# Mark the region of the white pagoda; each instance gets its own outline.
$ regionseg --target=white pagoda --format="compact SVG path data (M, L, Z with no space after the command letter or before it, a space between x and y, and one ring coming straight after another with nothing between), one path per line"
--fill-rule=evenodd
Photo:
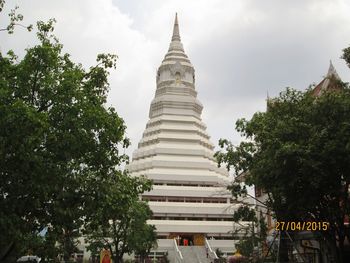
M225 252L234 252L234 240L232 240L232 232L235 227L231 217L238 204L234 203L226 187L230 182L227 171L223 168L219 168L213 156L214 145L209 141L210 137L206 131L206 125L202 122L201 117L203 106L197 98L197 93L195 89L195 70L184 51L180 38L178 21L176 15L170 47L157 71L156 81L157 85L155 95L150 105L149 118L142 138L133 154L131 163L127 168L133 176L146 176L154 182L153 190L142 195L142 199L148 201L154 217L148 222L156 226L158 238L158 251L176 249L185 245L194 246L206 246L213 250L219 248Z

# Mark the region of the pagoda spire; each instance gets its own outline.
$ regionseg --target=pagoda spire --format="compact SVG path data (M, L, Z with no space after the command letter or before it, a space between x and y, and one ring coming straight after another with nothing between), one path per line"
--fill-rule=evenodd
M175 18L173 30L172 41L178 41L180 42L181 40L179 32L179 27L177 13L175 14Z
M341 79L340 78L337 72L336 71L334 66L333 65L332 60L330 60L330 63L327 75L328 78L333 76L337 79Z
M184 53L183 44L182 46L179 30L179 26L177 13L176 12L175 17L173 29L173 32L169 48L168 52L176 51L181 52L183 53L182 57L183 56L187 57Z

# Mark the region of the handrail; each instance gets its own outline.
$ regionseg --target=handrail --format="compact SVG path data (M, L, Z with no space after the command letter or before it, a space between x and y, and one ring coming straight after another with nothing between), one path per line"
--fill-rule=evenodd
M175 261L178 262L183 262L183 257L181 252L178 247L176 239L174 237L173 241L174 239L175 256Z
M216 253L217 252L213 251L208 240L206 239L208 238L205 238L206 248L208 249L210 258L214 260L214 259L218 259L219 258Z

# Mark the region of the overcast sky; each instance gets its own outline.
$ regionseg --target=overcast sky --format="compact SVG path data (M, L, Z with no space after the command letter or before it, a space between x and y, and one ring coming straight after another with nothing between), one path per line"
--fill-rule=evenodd
M64 47L64 51L70 53L74 61L82 63L86 68L94 64L97 53L113 53L118 55L117 69L111 72L110 79L111 89L109 95L108 105L114 106L127 123L127 133L133 143L129 153L137 146L148 119L149 106L156 88L156 71L169 47L175 12L178 12L181 37L185 50L196 70L196 88L198 96L204 107L202 117L207 126L213 142L216 146L219 138L228 138L237 143L241 139L234 130L235 122L240 117L250 118L255 111L265 111L265 102L268 91L270 96L275 96L287 86L302 90L311 84L320 82L327 72L331 59L341 79L350 82L350 70L340 58L342 49L350 45L350 1L343 0L293 0L289 1L269 0L192 0L98 0L7 0L4 12L0 13L0 25L6 25L8 21L7 12L17 4L25 18L23 23L28 24L54 17L57 21L55 33ZM17 27L14 35L0 34L0 46L3 53L12 48L19 55L23 54L23 50L35 44L35 35Z

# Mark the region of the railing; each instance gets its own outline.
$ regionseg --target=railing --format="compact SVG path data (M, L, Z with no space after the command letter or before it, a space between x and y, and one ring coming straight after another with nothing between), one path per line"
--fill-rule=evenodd
M178 247L176 239L175 238L173 239L174 241L175 258L175 261L176 263L181 262L183 262L183 257L181 252Z
M205 237L205 244L206 248L208 251L208 253L211 260L212 258L213 262L215 259L218 259L218 257L215 251L213 251L208 240Z

